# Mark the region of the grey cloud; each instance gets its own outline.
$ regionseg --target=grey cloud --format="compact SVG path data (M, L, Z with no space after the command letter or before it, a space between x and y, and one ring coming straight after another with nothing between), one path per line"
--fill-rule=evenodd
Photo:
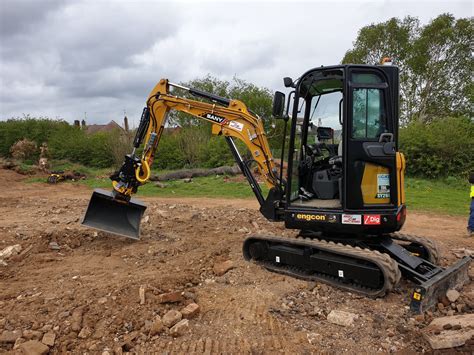
M1 0L0 5L1 20L0 23L0 38L32 32L36 26L40 25L47 17L50 13L59 9L65 1L57 0L45 0L41 1L33 0Z

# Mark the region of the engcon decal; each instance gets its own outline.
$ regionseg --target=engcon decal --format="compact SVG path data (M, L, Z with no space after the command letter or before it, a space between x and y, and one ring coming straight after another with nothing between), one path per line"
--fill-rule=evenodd
M206 113L201 116L206 119L207 119L222 125L223 124L225 124L226 120L226 118L215 114L210 113Z
M318 214L311 214L297 213L294 217L298 220L311 221L326 221L326 215Z

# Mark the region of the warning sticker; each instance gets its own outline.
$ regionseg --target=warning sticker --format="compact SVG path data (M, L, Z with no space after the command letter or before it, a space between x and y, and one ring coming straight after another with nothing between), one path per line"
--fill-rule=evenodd
M381 199L390 198L390 175L388 174L377 174L377 192L376 197L377 199Z
M242 123L235 121L230 121L229 123L229 127L235 129L239 131L242 131L244 126Z
M342 214L342 224L358 224L358 225L362 224L362 216L360 215Z

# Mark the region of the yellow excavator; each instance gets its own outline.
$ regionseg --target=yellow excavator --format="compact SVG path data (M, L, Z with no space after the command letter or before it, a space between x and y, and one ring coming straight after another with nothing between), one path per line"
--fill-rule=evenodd
M127 155L121 168L111 176L113 188L111 192L95 189L81 224L121 236L138 239L141 219L146 208L142 202L132 197L149 179L156 151L170 111L183 112L212 123L212 134L223 136L243 174L247 179L260 205L260 212L270 221L284 221L286 227L301 231L296 238L265 235L252 235L243 241L243 256L269 270L308 280L319 281L371 297L383 296L397 285L402 275L416 284L410 300L413 312L421 312L433 306L447 289L460 287L469 280L468 269L471 258L467 257L448 268L439 267L439 250L429 239L397 233L405 223L406 213L404 190L405 158L398 150L398 117L399 69L395 66L338 65L311 69L296 80L284 78L285 87L291 90L287 100L282 92L276 92L273 102L273 117L285 121L282 145L281 167L284 160L288 125L290 130L286 173L276 167L266 136L262 119L255 114L242 102L170 82L162 78L150 93L137 130L131 154ZM265 198L250 165L255 163L270 192ZM240 139L250 151L251 159L244 159L234 140ZM183 90L201 100L193 100L177 94ZM136 153L143 146L141 154Z

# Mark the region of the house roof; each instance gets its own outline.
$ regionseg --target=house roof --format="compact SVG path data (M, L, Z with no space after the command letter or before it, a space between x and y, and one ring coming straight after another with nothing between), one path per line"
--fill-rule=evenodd
M90 134L100 132L108 132L116 129L125 130L118 123L113 120L110 121L110 122L104 125L93 124L91 125L86 125L86 132Z

